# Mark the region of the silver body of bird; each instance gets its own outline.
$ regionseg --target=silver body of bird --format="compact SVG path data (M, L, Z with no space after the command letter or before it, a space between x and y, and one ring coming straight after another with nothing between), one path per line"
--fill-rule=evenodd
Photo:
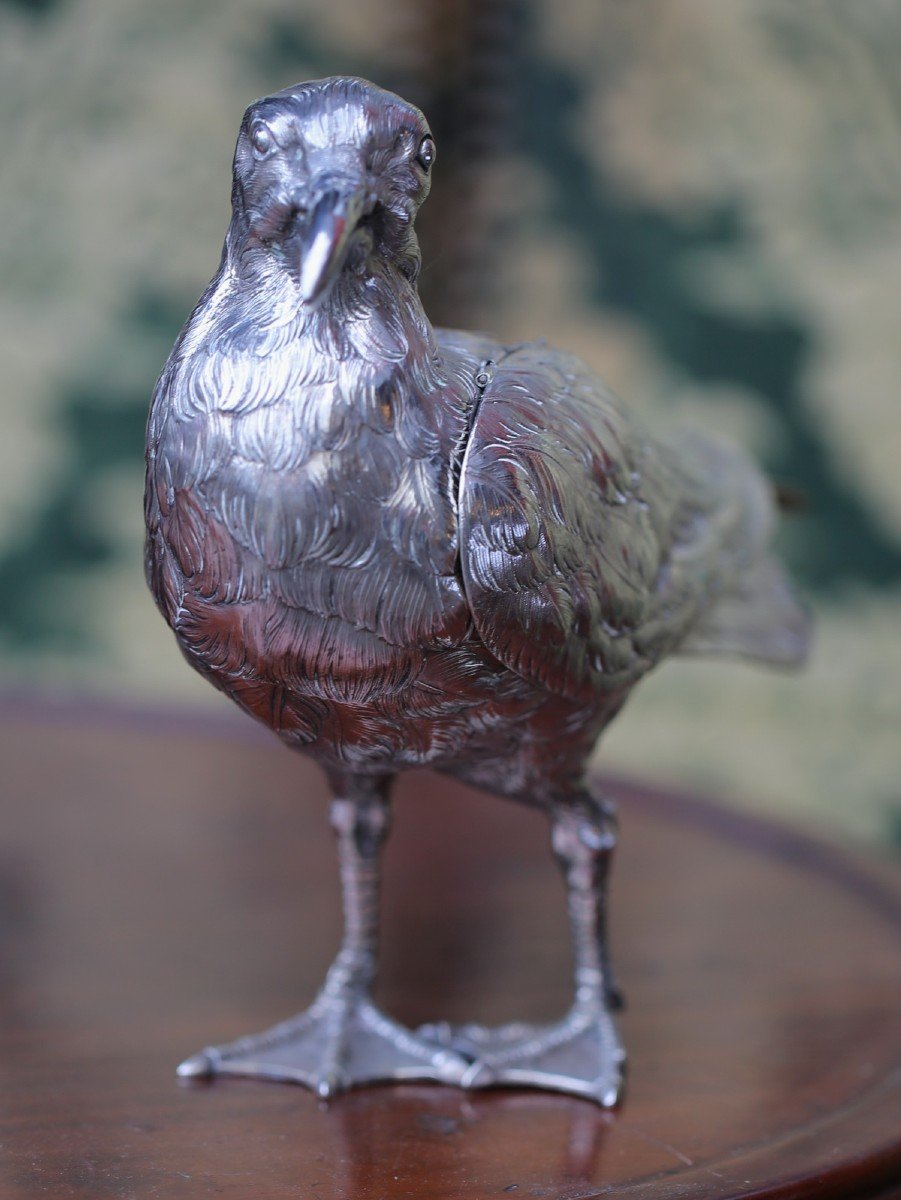
M147 575L156 600L189 663L287 743L317 758L331 780L346 912L345 941L319 995L307 1011L265 1034L206 1050L183 1063L182 1074L255 1074L298 1080L326 1096L346 1086L384 1079L433 1079L468 1087L528 1084L575 1092L611 1106L620 1095L624 1055L611 1012L616 1000L604 936L607 873L615 839L612 810L585 779L588 754L637 681L666 655L697 650L793 664L804 656L808 624L768 550L775 515L769 486L741 451L699 431L648 432L578 359L539 342L510 347L486 335L432 329L418 298L415 214L428 192L435 147L425 119L416 108L360 79L336 78L304 84L258 101L245 113L235 153L232 217L219 269L179 337L156 388L147 432ZM562 1021L545 1027L403 1029L373 1006L379 853L388 829L390 782L400 770L425 765L548 811L568 886L576 965L575 1004Z

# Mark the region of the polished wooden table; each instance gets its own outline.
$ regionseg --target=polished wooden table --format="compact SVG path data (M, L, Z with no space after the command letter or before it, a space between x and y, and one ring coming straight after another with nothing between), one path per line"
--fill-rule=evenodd
M890 1196L901 1183L901 892L895 871L858 861L778 827L660 791L619 783L623 836L614 882L613 938L628 1008L621 1021L632 1060L623 1109L608 1114L579 1099L525 1091L475 1093L422 1085L356 1091L325 1105L297 1086L237 1080L180 1086L173 1069L184 1054L281 1019L310 1001L340 934L338 892L322 782L316 770L240 719L204 722L125 712L7 702L0 713L3 802L0 830L0 1198L308 1198L312 1200L677 1198ZM562 889L539 815L419 773L402 781L388 856L381 1001L403 1020L549 1018L568 1002L569 963Z

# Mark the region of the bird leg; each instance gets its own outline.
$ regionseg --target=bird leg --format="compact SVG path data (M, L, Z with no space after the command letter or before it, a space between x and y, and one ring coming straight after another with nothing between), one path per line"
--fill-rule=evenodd
M178 1073L185 1078L221 1074L265 1077L303 1083L325 1098L354 1085L391 1080L427 1080L459 1084L472 1061L453 1049L436 1045L395 1022L375 1007L371 998L376 975L381 851L389 829L388 780L335 779L336 797L331 804L331 823L337 839L345 921L342 945L313 1004L303 1013L266 1031L223 1046L210 1047L182 1063Z
M622 1007L623 1001L611 967L607 931L607 906L609 873L617 841L617 819L614 805L603 798L596 798L585 792L578 803L557 807L552 831L552 846L563 871L567 887L568 906L575 964L575 1004L590 1007L600 1006L615 1010Z
M572 1007L561 1022L544 1026L512 1024L492 1029L473 1025L458 1027L435 1025L419 1032L476 1060L462 1081L464 1087L513 1086L537 1087L586 1096L609 1108L616 1104L621 1092L625 1054L610 1012L620 1003L609 966L606 933L606 891L610 864L616 841L616 824L612 806L583 792L576 800L555 806L551 842L566 879L575 971L575 995Z

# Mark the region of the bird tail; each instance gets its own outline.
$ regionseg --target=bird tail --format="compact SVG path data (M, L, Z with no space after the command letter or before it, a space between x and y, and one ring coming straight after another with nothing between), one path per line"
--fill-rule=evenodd
M764 556L748 571L743 574L734 588L720 598L679 647L680 654L742 657L784 667L800 666L807 659L811 633L811 616L794 594L779 564L771 556Z

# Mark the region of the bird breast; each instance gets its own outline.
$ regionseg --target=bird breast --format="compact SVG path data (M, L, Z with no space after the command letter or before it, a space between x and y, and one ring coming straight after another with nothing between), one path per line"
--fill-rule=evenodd
M441 397L423 399L394 375L350 373L343 364L293 375L285 364L290 355L277 353L264 361L246 356L219 359L207 353L161 380L163 418L152 419L149 489L159 514L150 524L149 556L155 592L173 595L167 614L185 650L219 679L248 673L353 701L407 685L430 649L457 645L468 629L468 612L457 572L457 529L450 477L456 423L437 419Z

